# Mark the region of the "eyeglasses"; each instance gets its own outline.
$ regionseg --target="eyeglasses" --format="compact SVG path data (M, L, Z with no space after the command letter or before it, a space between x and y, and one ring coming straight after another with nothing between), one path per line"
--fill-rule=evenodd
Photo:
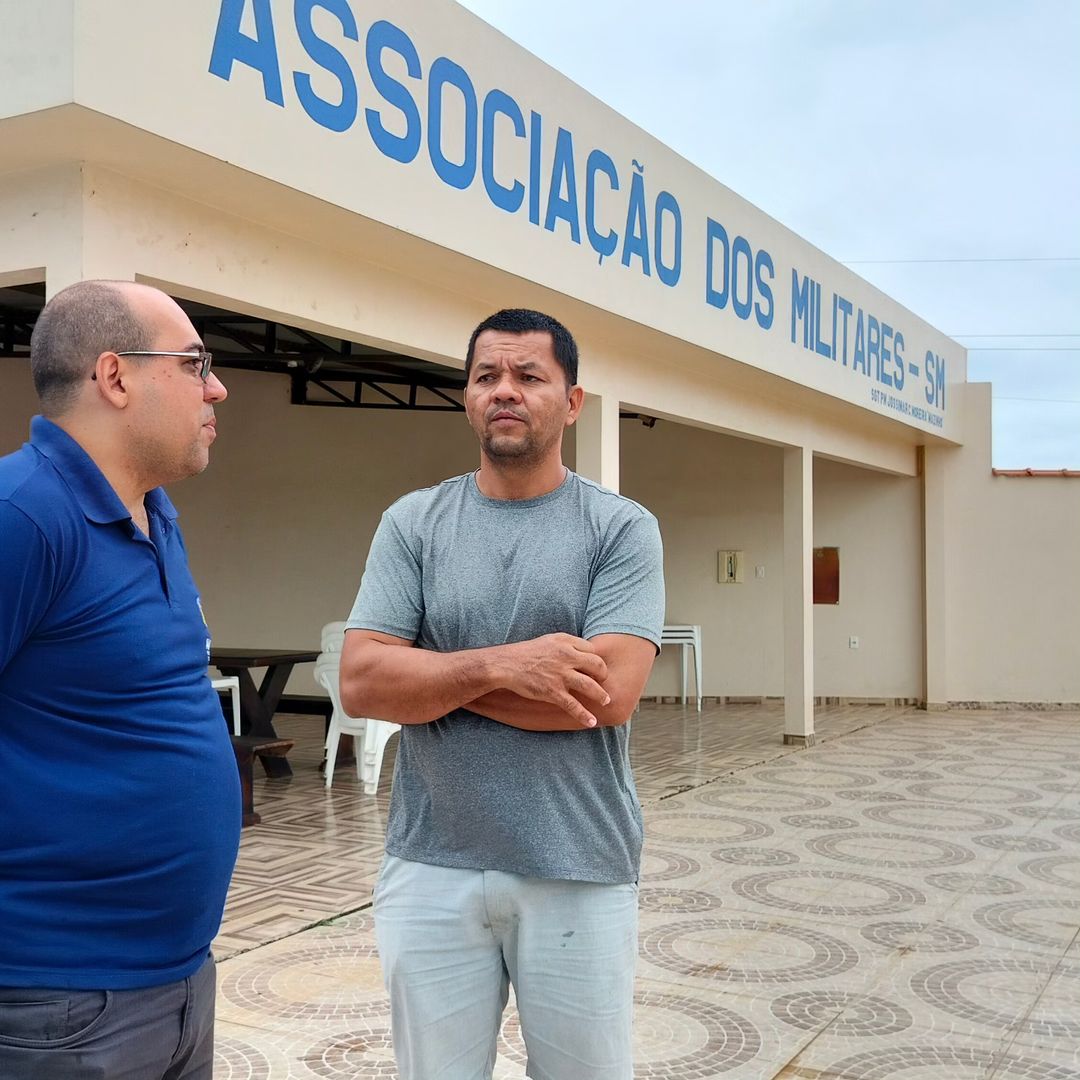
M185 358L198 362L197 372L204 383L208 378L212 363L212 354L203 348L195 351L118 351L115 355L122 356L149 357L172 357Z

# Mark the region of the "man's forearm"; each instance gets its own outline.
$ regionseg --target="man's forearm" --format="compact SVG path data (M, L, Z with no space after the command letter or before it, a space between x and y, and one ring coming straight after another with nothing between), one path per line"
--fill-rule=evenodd
M467 703L463 707L495 721L524 730L537 731L573 731L582 730L582 724L563 709L547 702L531 700L505 689L497 689ZM619 703L612 701L607 707L597 707L595 703L589 703L590 710L597 720L597 726L617 726L625 723L630 713L619 707Z
M374 631L360 630L347 632L340 667L340 685L343 708L352 716L384 719L403 724L428 723L500 689L565 712L570 723L580 728L596 726L598 720L582 701L588 700L603 708L611 699L602 684L607 675L607 666L588 641L565 634L556 633L525 641L479 649L442 653L415 648L410 641ZM541 714L536 714L536 723L542 723Z
M402 724L428 723L496 689L501 681L499 647L444 653L369 643L341 667L340 684L343 708L351 715L386 720Z
M655 657L655 646L649 641L631 635L610 634L598 636L590 643L604 659L606 668L601 684L605 699L586 702L598 726L614 727L625 724L630 718L639 701ZM464 706L481 715L505 724L527 730L542 731L578 730L582 726L566 708L552 702L527 699L509 689L498 689Z
M571 717L569 713L549 703L526 699L509 690L499 689L486 694L468 703L464 707L480 715L507 725L530 731L549 731L582 730L582 725Z

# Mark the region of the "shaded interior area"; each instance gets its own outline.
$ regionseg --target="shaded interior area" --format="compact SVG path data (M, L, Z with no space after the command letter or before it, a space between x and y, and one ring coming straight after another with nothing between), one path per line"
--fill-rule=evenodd
M406 409L422 411L462 411L463 371L408 355L197 302L174 296L191 320L219 368L289 375L291 404L371 409ZM0 357L28 357L33 327L46 299L44 282L0 288Z

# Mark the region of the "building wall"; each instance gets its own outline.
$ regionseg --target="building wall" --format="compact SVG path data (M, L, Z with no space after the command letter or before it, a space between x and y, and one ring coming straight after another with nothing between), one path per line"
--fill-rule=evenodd
M223 370L230 397L219 409L220 432L207 473L172 488L213 635L220 644L297 648L314 644L323 623L346 616L358 585L368 546L383 509L402 493L476 466L476 444L461 414L417 414L290 406L285 377ZM662 421L653 430L625 420L620 425L623 491L657 513L665 538L669 622L700 622L704 627L705 693L724 695L782 694L782 585L781 450L768 445ZM897 631L870 632L867 625L875 608L845 586L879 556L887 536L862 533L883 510L880 502L859 513L866 491L891 492L914 483L821 461L817 497L819 526L845 546L844 624L833 631L818 612L819 693L918 696L917 677L906 679L893 649L884 664L874 662L876 641ZM0 452L20 444L35 405L26 362L5 361L4 393L0 397ZM716 550L729 547L745 551L748 573L743 585L716 584ZM678 691L678 653L661 657L648 693L669 694ZM863 635L864 649L849 659L845 645L849 622ZM298 693L312 690L309 672L298 671L291 686ZM887 515L899 516L911 509L884 494ZM918 642L912 630L905 655L909 667L917 664ZM567 459L573 463L574 439L567 438ZM765 578L753 576L757 565L765 566Z
M915 455L899 428L884 428L821 396L812 411L792 392L760 393L760 379L731 368L722 378L716 364L730 362L677 341L662 339L601 313L475 264L453 278L437 253L381 248L383 261L398 261L392 268L357 257L363 236L342 232L333 247L313 224L317 241L299 238L138 183L111 171L85 166L61 166L0 181L0 220L10 223L7 268L22 280L41 279L32 267L43 267L50 293L81 277L140 277L188 298L453 363L476 320L505 303L549 309L572 325L583 347L582 379L588 389L668 417L680 417L715 429L745 431L776 443L809 444L834 456L913 473ZM358 415L324 410L293 410L280 414L281 430L262 422L286 402L284 383L261 377L248 390L237 381L232 405L223 410L222 438L215 448L215 469L190 490L215 508L214 523L207 526L216 560L235 555L222 578L242 572L251 589L229 586L228 597L243 597L244 615L232 605L206 601L219 642L282 645L265 584L281 571L255 573L305 550L305 525L321 520L310 509L309 474L345 452L369 463L372 450L349 442L360 428ZM320 624L343 613L332 599L344 586L333 576L310 597L302 588L288 598L291 624L312 641ZM771 693L776 661L754 645L748 670L758 672L746 693ZM238 506L249 515L240 531L253 547L225 547L214 533ZM198 522L185 522L203 590L217 594L217 564L202 567ZM226 486L213 478L232 453L230 438L245 446L245 463ZM438 467L417 482L428 482L473 463L456 464L432 446L429 460ZM395 442L394 425L413 420L363 413L371 429L392 431L375 452ZM299 430L311 432L309 450L274 459L284 444ZM383 468L385 503L412 486L411 474L396 482ZM238 399L244 401L244 426L228 436ZM20 437L33 406L28 399L17 412ZM181 487L176 494L181 507L198 498ZM248 397L259 399L253 416L248 416ZM356 527L370 535L376 518ZM278 548L275 528L291 541ZM769 590L779 589L779 577L769 580ZM355 574L344 591L355 591ZM294 503L302 512L281 511Z
M658 517L664 537L668 595L667 622L702 625L704 693L709 696L779 695L783 693L783 608L782 451L776 447L664 421L651 428L624 421L621 428L623 492L648 506ZM841 548L841 604L815 607L815 692L821 696L922 697L921 519L919 482L818 459L814 471L815 544ZM681 681L680 652L673 649L658 660L647 694L677 694ZM744 552L744 581L735 585L717 583L717 552L728 548ZM852 634L861 639L858 651L847 647Z
M586 387L665 418L653 429L622 422L623 489L657 511L669 542L670 621L701 622L706 629L707 694L781 694L780 452L776 444L811 446L818 454L891 471L895 476L817 459L815 542L842 548L842 599L838 609L816 609L817 694L845 696L921 696L920 522L913 448L883 429L870 430L828 399L764 395L735 370L715 368L718 358L477 266L449 289L448 267L416 250L410 277L405 249L393 269L202 206L96 168L65 166L0 182L0 218L6 230L4 280L39 280L44 266L51 289L86 276L146 276L192 298L453 362L474 323L501 301L551 308L580 333ZM349 573L341 554L365 546L382 506L405 489L472 466L475 452L460 416L425 417L424 435L414 440L416 417L289 408L283 379L237 374L210 474L176 491L219 642L280 645L312 642L321 623L344 614L359 576L359 554ZM1080 523L1080 488L1074 480L1011 480L990 474L989 390L966 386L971 412L966 449L937 448L944 465L945 700L1080 701L1080 619L1071 600L1080 593L1075 539ZM0 418L1 448L18 446L35 405L24 364L5 360ZM748 568L765 565L766 575L733 587L715 584L715 552L741 546ZM674 658L660 660L650 692L675 692ZM860 650L846 649L851 634L860 636Z
M836 605L815 605L815 693L824 696L923 698L923 572L921 484L917 478L897 477L817 458L814 470L814 545L840 548L840 602ZM850 637L858 637L858 649L850 648Z
M282 377L223 371L231 396L220 408L221 431L208 472L173 489L214 637L221 644L301 647L315 643L321 624L348 614L370 539L383 508L405 491L476 466L475 443L461 414L413 414L292 407ZM949 451L946 479L949 540L946 553L948 699L956 701L1080 701L1080 554L1080 481L995 478L989 466L989 387L974 386L972 415L980 417L964 450ZM663 420L651 429L627 420L620 424L622 490L657 513L665 539L669 621L703 625L706 695L778 695L782 693L782 584L781 449ZM815 607L815 693L829 696L922 697L922 599L920 482L819 459L815 464L815 544L841 548L841 603ZM22 443L35 402L26 362L3 360L0 384L0 454ZM727 547L745 551L746 580L737 586L716 583L716 551ZM660 658L646 693L678 692L678 653ZM295 692L313 692L310 674L301 670L291 684ZM847 648L851 634L861 639L858 651Z
M965 386L969 427L964 451L946 453L945 483L950 541L946 551L948 699L954 701L1080 702L1080 481L1075 478L1013 478L993 476L991 468L991 407L989 383Z
M668 623L701 624L703 644L703 687L705 695L758 695L783 693L782 552L782 451L776 447L663 421L650 429L638 423L623 422L620 429L622 492L647 506L658 517L664 541ZM675 695L681 684L680 649L663 652L646 689L647 694ZM743 549L750 572L743 584L717 584L717 550ZM754 564L767 568L763 580L753 577Z

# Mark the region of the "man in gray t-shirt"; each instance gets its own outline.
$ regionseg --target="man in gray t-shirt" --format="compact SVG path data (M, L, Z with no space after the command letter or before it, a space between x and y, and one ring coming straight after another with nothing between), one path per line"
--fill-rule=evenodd
M391 799L385 861L375 893L376 931L391 1003L395 1051L402 1080L463 1080L492 1075L499 1018L513 984L532 1075L553 1080L624 1080L632 1075L630 1032L641 816L628 760L628 723L659 647L664 611L661 543L656 521L644 508L567 470L562 464L561 437L581 410L576 344L561 323L537 312L510 310L491 316L474 331L467 356L466 412L482 446L479 471L406 496L387 509L375 536L349 626L341 666L342 702L349 713L403 724Z

